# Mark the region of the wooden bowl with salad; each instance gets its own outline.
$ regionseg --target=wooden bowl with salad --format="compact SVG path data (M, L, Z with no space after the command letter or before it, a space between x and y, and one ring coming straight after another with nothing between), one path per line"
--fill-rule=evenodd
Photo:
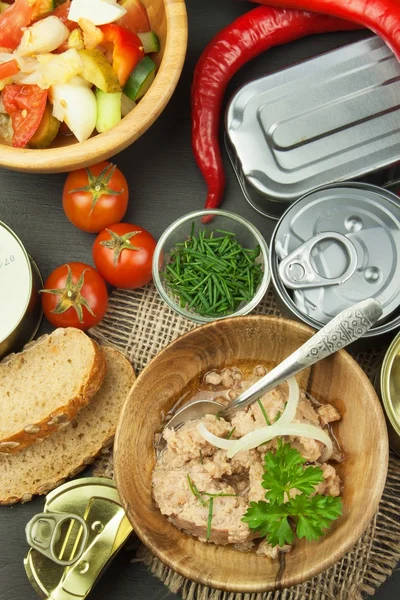
M47 173L68 171L87 166L108 158L127 147L144 133L163 111L176 87L183 66L187 43L187 20L184 0L66 0L15 0L8 3L0 3L0 166L16 170Z
M155 448L167 419L179 405L201 396L226 404L311 337L313 330L296 322L272 316L240 316L203 325L178 338L152 360L135 382L121 414L114 450L115 474L120 497L132 526L144 544L165 564L188 579L210 587L238 593L257 593L288 587L310 579L336 562L353 546L367 528L377 509L384 487L388 464L388 442L386 426L380 403L368 378L352 357L343 350L327 358L263 396L255 403L226 420L220 415L210 415L164 432L165 449L156 454Z

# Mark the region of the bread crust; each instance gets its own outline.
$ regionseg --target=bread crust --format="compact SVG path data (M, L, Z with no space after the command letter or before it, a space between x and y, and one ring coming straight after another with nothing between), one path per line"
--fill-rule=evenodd
M32 500L33 496L46 494L63 483L68 479L75 476L89 465L106 449L112 445L117 426L118 419L108 427L107 435L102 438L90 439L89 446L84 456L77 452L76 457L67 464L63 464L61 469L57 469L57 476L53 480L43 481L44 478L40 476L40 472L36 474L37 480L32 482L24 491L20 491L18 495L6 496L4 490L0 490L0 505L8 505L20 502L24 503ZM114 348L106 346L107 347L97 347L102 356L104 363L106 363L105 352L108 356L108 360L123 361L127 376L127 381L126 396L120 400L120 410L136 378L132 366L126 357L118 350ZM70 444L74 449L74 440L73 437L67 442L64 438L62 441ZM49 444L52 439L50 436L47 440L37 440L39 447L41 441ZM11 456L7 459L12 461L15 458ZM79 414L75 420L79 422ZM54 443L57 444L58 439L54 439ZM15 456L16 460L20 457Z
M86 336L93 348L94 352L94 356L92 366L86 380L82 384L78 392L75 397L69 398L67 403L59 407L41 420L33 423L28 421L22 429L7 437L0 439L0 453L11 454L19 453L29 446L40 441L59 430L67 426L80 410L89 403L91 399L100 388L106 374L106 361L103 353L96 342L92 339ZM39 343L42 343L53 334L45 334L35 341L28 344L21 353L9 355L3 360L3 364L15 360L30 348Z

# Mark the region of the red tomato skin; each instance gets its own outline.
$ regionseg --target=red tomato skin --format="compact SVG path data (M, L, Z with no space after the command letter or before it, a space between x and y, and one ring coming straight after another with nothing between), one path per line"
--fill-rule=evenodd
M84 331L97 324L102 320L106 312L108 301L108 293L106 285L100 274L92 267L84 263L76 262L70 262L69 265L72 271L72 280L75 285L84 270L86 270L84 284L81 290L81 294L85 297L95 316L94 318L84 306L83 309L83 322L80 323L75 309L71 307L62 314L54 314L53 311L57 303L59 297L53 294L45 293L41 294L43 312L48 321L55 327L72 327L80 329ZM65 286L68 271L66 265L62 265L54 270L45 281L44 289L57 289Z
M5 109L12 119L13 133L12 143L14 147L25 147L38 128L43 116L47 101L48 91L40 88L36 85L25 85L9 84L1 91L1 96Z
M106 229L98 235L93 246L93 259L97 269L107 282L116 287L123 289L136 289L147 285L152 279L152 259L157 242L151 234L143 228L134 224L120 223L107 228L113 231L118 235L122 235L134 231L141 231L130 239L131 244L136 247L140 248L140 250L135 250L123 249L120 255L116 267L113 261L113 250L102 246L100 242L112 239Z
M146 8L145 7L140 0L130 0L130 2L123 7L127 9L127 13L117 21L117 24L126 27L132 31L136 33L141 32L147 32L151 30L149 19Z
M67 0L53 10L51 14L58 17L65 25L70 31L74 30L78 27L78 23L69 20L68 17L71 4L71 0Z
M72 224L79 229L91 233L98 233L107 227L121 221L126 213L129 197L129 187L126 179L120 170L116 168L112 177L108 185L117 192L124 191L114 196L110 194L103 194L97 202L91 214L92 204L92 194L86 191L69 193L73 190L88 186L88 179L86 169L81 169L72 172L68 175L64 185L62 199L64 212ZM103 161L95 165L88 167L92 174L96 176L100 174L106 166L112 164L107 161Z
M0 64L0 79L5 79L12 76L18 74L19 70L18 64L16 60L11 60L4 63Z
M26 27L31 23L33 11L33 6L29 6L29 0L15 0L0 16L0 46L12 49L15 49L18 45L22 37L23 32L21 28Z

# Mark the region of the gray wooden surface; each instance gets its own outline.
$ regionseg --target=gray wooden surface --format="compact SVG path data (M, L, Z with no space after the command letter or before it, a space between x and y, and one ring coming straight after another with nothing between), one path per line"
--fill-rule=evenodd
M237 0L187 0L189 23L189 44L185 68L176 92L168 106L156 123L141 139L114 159L125 174L130 185L130 202L126 220L144 226L158 238L169 223L188 211L203 207L205 187L191 153L189 91L194 65L203 48L213 35L240 14L252 8L250 4ZM66 261L81 261L91 263L91 246L94 236L78 231L69 223L63 213L61 198L64 174L42 176L0 171L1 190L0 199L0 220L4 221L17 232L38 264L45 278L53 268ZM0 600L33 600L37 597L26 578L23 566L23 558L28 549L24 538L24 526L31 517L42 509L44 499L37 499L23 506L0 507ZM121 552L90 596L96 600L144 600L177 598L139 564L130 564L132 553L126 549ZM320 35L271 50L241 70L229 86L227 97L245 81L335 47L358 39L365 34L352 32ZM224 208L235 211L251 219L269 239L274 224L253 211L244 200L226 156L227 188ZM377 600L393 600L400 595L400 574L398 570L380 589L376 595ZM41 333L50 328L43 322Z

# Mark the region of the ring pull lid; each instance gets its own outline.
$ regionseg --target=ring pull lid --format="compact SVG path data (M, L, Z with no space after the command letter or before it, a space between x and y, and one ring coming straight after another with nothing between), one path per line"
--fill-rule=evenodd
M87 525L84 519L75 514L67 513L54 513L49 512L36 514L26 525L26 535L28 543L31 547L61 566L70 566L76 563L82 555L86 547L89 533ZM77 525L79 529L75 534L76 538L79 543L74 545L72 556L68 559L61 558L65 553L65 544L62 544L57 557L57 544L60 540L64 528L70 532Z
M312 237L284 258L282 260L279 265L279 274L281 279L285 286L291 289L298 289L329 286L341 284L348 280L355 273L358 258L356 249L353 243L343 234L336 232L323 232ZM340 244L347 255L348 261L347 267L343 273L336 277L330 278L324 276L319 273L313 265L312 254L318 244L328 240L332 240Z

